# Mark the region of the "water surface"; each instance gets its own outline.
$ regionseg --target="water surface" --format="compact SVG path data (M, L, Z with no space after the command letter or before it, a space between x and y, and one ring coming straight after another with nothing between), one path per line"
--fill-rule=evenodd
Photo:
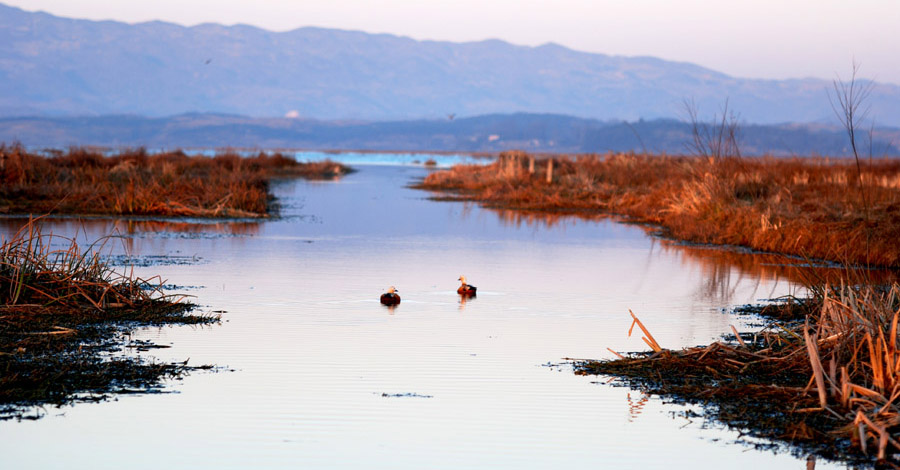
M172 346L147 353L158 360L222 365L233 371L196 374L170 384L166 394L121 397L111 402L45 409L46 417L35 422L0 422L0 450L4 468L296 468L336 469L585 468L806 468L806 459L732 444L738 434L677 416L684 409L634 391L604 384L602 378L577 376L563 358L610 358L607 348L622 351L646 349L639 337L626 337L633 309L664 347L675 348L711 342L742 322L722 308L796 292L789 272L750 254L717 255L718 250L674 246L649 237L641 227L608 220L528 216L482 209L472 204L427 201L428 194L405 187L428 171L420 167L373 165L333 182L285 181L273 187L283 206L281 219L261 222L58 220L48 222L47 229L89 240L114 232L120 235L106 244L121 263L133 263L139 276L161 275L175 291L194 296L204 311L224 311L221 326L153 328L139 331L134 338ZM479 287L478 297L463 303L455 292L460 274ZM393 284L404 300L395 310L379 305L378 296ZM2 231L15 230L21 219L3 219Z

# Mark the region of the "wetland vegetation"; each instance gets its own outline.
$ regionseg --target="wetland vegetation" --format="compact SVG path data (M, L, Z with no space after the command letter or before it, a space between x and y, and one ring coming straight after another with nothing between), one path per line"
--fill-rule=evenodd
M157 389L164 378L176 378L196 368L186 364L150 363L139 358L115 354L123 349L122 335L139 326L171 324L207 324L217 322L217 317L189 314L194 306L182 298L165 295L162 291L163 279L143 279L114 271L103 258L99 245L82 249L75 240L42 233L37 221L31 220L17 233L0 245L0 419L41 417L39 405L50 404L61 405L75 401L98 401L112 393L145 392ZM154 344L138 344L140 348L154 348Z
M527 211L584 214L606 213L653 225L663 236L695 243L738 246L757 251L792 255L812 266L812 260L824 260L845 266L842 276L820 276L811 267L804 274L810 297L773 303L761 309L768 326L753 334L739 334L711 345L674 351L662 348L636 316L632 327L639 326L652 352L624 355L614 351L619 360L576 362L576 373L618 376L624 383L671 399L706 404L709 415L748 434L795 444L824 457L865 461L873 457L879 464L893 465L900 450L900 356L898 326L900 311L900 283L876 280L868 269L876 265L894 270L900 266L900 166L896 160L871 160L863 165L847 159L758 159L622 154L540 157L510 151L488 166L460 166L428 175L417 188L444 192L436 199L475 200L489 207Z
M811 297L772 304L762 310L770 323L756 334L739 334L708 346L675 351L662 348L641 324L653 353L621 354L620 360L576 362L576 373L611 375L656 394L709 405L713 417L752 435L799 444L819 455L835 458L876 458L887 464L900 449L896 434L900 426L900 354L897 347L900 287L891 281L876 280L865 267L900 267L900 163L881 159L856 168L852 161L820 159L754 159L625 154L537 157L520 152L507 152L490 165L467 165L430 173L417 188L442 192L441 199L478 201L509 214L614 214L648 224L668 238L705 244L728 245L857 267L840 276L805 273ZM162 281L150 282L114 273L92 247L84 252L71 239L63 250L31 222L2 246L0 273L0 367L3 371L0 417L21 417L29 405L101 399L112 392L151 391L165 378L177 377L193 369L185 364L151 364L129 357L117 357L123 333L137 326L169 323L208 324L217 318L190 315L191 305L162 294ZM340 176L350 170L336 163L300 164L282 155L190 157L178 151L152 155L140 150L108 156L81 148L42 157L15 146L2 148L4 186L0 201L5 211L90 214L213 217L265 217L275 207L267 185L271 178L294 175L317 179Z
M269 181L274 178L299 177L314 179L336 178L351 171L349 167L330 161L303 163L279 153L242 156L232 152L225 152L212 157L187 155L181 151L150 153L142 149L124 151L108 156L99 151L85 148L73 148L65 152L55 151L46 156L30 152L18 145L0 146L0 213L14 213L137 216L169 216L223 218L257 218L272 215L277 208L269 191Z
M493 165L463 165L428 175L417 188L452 192L451 199L478 201L490 207L570 213L597 212L623 215L633 220L660 226L665 236L690 242L740 246L755 250L844 263L897 268L900 262L900 174L900 163L896 160L875 160L858 172L853 160L841 159L708 158L689 156L622 154L538 157L519 152L506 152Z
M193 304L164 294L162 278L143 279L117 272L101 253L106 239L100 239L83 251L73 238L42 234L40 218L28 220L20 230L0 245L0 419L41 416L26 414L38 405L102 399L112 393L154 391L164 378L176 378L195 368L184 364L152 363L121 353L125 333L142 326L169 324L205 324L217 322L215 317L190 314ZM247 156L224 152L213 157L189 156L180 151L150 154L141 148L108 156L98 150L78 148L41 155L17 145L0 145L0 213L223 218L257 218L271 216L277 209L268 184L273 178L300 177L311 179L336 178L352 170L332 161L302 163L278 153ZM153 344L139 344L137 348L155 348Z

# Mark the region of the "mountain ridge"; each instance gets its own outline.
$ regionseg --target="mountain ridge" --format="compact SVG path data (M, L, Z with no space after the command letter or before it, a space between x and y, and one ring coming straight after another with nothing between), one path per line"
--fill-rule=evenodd
M193 148L227 148L396 151L495 152L513 149L544 153L572 153L641 152L679 154L691 153L688 145L692 138L691 124L672 119L647 120L634 122L604 121L554 114L497 114L450 119L386 121L294 119L284 118L254 118L238 115L192 113L161 118L127 115L69 118L61 117L0 118L0 142L19 143L31 148L64 148L73 146L140 147L155 149ZM743 156L801 156L814 155L840 157L851 155L845 131L837 125L790 124L786 125L741 125L738 130L738 140ZM872 154L875 158L900 156L900 128L872 128Z
M10 45L0 51L0 116L33 114L67 116L132 113L156 117L193 112L222 112L259 117L293 114L320 119L394 120L523 112L566 114L585 118L634 120L680 117L686 100L694 100L704 118L720 111L725 101L747 122L768 124L790 122L835 122L828 96L832 82L807 78L780 80L740 79L690 62L675 62L649 56L632 57L582 52L551 43L535 46L516 45L497 39L472 42L421 41L391 34L308 27L277 33L250 25L227 26L214 23L185 26L159 21L129 23L61 18L42 12L33 13L0 4L0 42ZM900 126L900 85L872 83L871 109L878 125Z

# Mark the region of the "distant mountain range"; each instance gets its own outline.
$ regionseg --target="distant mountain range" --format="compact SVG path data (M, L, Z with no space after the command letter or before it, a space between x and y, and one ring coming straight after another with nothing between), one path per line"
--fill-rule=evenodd
M32 148L62 148L74 145L92 145L110 147L143 147L161 149L211 147L215 148L230 147L269 149L366 150L409 151L492 152L513 149L550 153L599 153L609 151L628 151L677 154L687 153L692 134L690 124L669 119L612 122L558 115L521 113L435 120L379 121L328 121L282 118L251 118L239 116L211 114L192 114L163 118L131 116L0 118L0 142L19 142ZM846 156L850 153L847 137L842 129L835 126L793 125L745 125L739 127L739 143L744 155L805 156L809 155ZM900 129L878 128L873 131L873 145L868 144L868 129L860 142L865 155L900 157Z
M555 113L589 119L638 121L680 117L684 100L694 100L702 118L719 111L725 99L745 122L764 124L792 122L836 122L828 97L832 82L818 79L756 80L736 78L692 64L672 62L649 57L625 57L579 52L554 44L526 48L497 40L468 43L421 41L389 35L306 27L287 32L272 32L245 25L229 26L210 24L187 27L160 22L134 24L67 19L0 5L0 116L64 116L126 114L162 117L194 112L231 114L255 117L292 116L320 119L408 120L518 113ZM869 101L871 115L879 125L900 126L900 85L873 84Z

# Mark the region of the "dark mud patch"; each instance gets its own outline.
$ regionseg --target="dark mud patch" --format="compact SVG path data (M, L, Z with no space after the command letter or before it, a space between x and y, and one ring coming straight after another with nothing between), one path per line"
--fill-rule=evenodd
M433 395L426 395L415 393L388 393L384 392L380 394L381 397L390 398L433 398Z
M128 237L131 238L166 239L187 240L212 240L232 238L245 238L255 236L251 234L241 233L226 233L204 232L173 232L168 231L164 232L146 232L136 235Z
M194 290L198 290L204 288L204 286L193 286L173 284L163 284L158 287L164 291L177 291Z
M209 262L201 257L196 256L176 255L143 255L139 256L131 255L109 255L103 259L108 265L118 267L131 267L176 266L197 265Z
M194 305L153 300L127 307L99 309L86 308L79 311L63 308L45 307L34 305L0 306L0 420L19 419L38 419L46 415L48 406L58 407L85 402L99 402L124 393L163 393L166 380L177 380L194 371L215 369L208 365L188 365L187 361L176 363L157 363L150 359L124 355L130 353L168 347L145 341L125 341L126 335L138 327L172 324L203 325L219 322L218 316L189 314Z

